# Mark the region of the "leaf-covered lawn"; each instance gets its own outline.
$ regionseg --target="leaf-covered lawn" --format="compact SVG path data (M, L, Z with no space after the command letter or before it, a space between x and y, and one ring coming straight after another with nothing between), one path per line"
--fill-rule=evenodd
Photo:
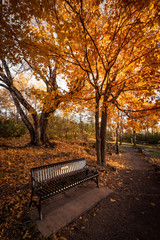
M30 178L30 168L42 165L59 162L60 161L73 160L71 159L85 157L88 163L95 166L96 162L95 149L90 147L90 145L83 144L83 142L77 141L56 141L55 148L45 147L34 147L25 145L29 140L25 137L20 138L8 139L8 140L0 138L0 156L1 162L0 183L1 187L0 204L1 223L0 236L1 239L9 240L12 239L43 239L42 236L28 217L30 196L31 195ZM120 156L113 155L115 156L107 156L107 170L97 165L100 175L100 185L106 184L109 179L110 173L116 174L115 170L125 168L124 164L120 164L116 161ZM107 174L110 169L110 172L107 177ZM54 239L53 235L50 239Z
M95 157L90 155L85 151L83 147L73 142L64 142L56 141L56 148L34 147L29 146L23 147L25 143L25 138L17 139L9 139L11 140L0 139L0 150L1 168L0 177L1 193L0 197L1 221L0 238L3 239L39 239L40 235L38 236L36 230L33 231L32 227L28 224L29 220L27 216L28 209L28 204L30 200L30 168L38 166L57 162L61 161L70 160L74 158L86 157L87 160L95 161Z

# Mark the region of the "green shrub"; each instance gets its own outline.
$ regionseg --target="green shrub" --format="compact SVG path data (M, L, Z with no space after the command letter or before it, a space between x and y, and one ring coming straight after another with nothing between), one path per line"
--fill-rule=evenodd
M160 133L136 133L136 143L139 144L145 143L146 144L158 144L160 141ZM133 138L133 135L130 133L127 132L123 134L123 142L126 142L131 143L131 138Z
M3 138L12 137L18 137L25 134L26 132L26 127L21 123L14 123L16 122L12 119L6 119L8 120L1 118L0 119L0 137L5 137Z
M137 143L141 143L154 144L158 144L158 143L160 140L160 133L147 133L143 134L139 133L137 134L136 135Z
M54 116L50 118L49 121L47 129L47 133L49 138L52 139L63 139L61 138L68 139L82 139L86 137L94 137L95 135L94 125L92 124L82 122L80 123L73 120L68 119L63 117L62 119L60 116Z
M112 132L107 130L106 133L106 140L109 141L113 141L114 140L112 134Z
M128 132L125 132L124 134L123 132L122 141L127 143L131 143L132 134Z

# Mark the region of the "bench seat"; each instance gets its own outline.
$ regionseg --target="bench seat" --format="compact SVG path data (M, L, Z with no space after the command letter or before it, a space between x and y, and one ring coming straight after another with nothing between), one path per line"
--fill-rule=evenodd
M51 180L44 183L37 187L35 192L42 200L50 197L59 193L67 190L71 188L84 182L88 181L94 177L98 176L98 173L96 173L93 171L80 171L74 174L68 175L62 178L61 177L57 177L57 179Z

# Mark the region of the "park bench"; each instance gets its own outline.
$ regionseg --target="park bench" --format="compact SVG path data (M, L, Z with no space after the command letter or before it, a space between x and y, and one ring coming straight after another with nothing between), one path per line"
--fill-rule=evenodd
M41 219L42 221L42 209L41 204L42 200L44 200L53 196L69 189L77 185L85 182L90 180L94 180L96 183L98 188L99 186L98 181L98 177L99 175L96 169L94 170L89 169L85 158L80 158L82 159L76 159L68 161L37 167L30 169L31 173L31 183L32 191L31 195L30 208L32 204L32 203L38 208L40 221ZM37 200L33 200L36 196Z

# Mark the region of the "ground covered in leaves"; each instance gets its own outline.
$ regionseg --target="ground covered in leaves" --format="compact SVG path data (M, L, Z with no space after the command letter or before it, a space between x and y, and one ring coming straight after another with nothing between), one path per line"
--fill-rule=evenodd
M106 185L114 191L112 195L107 198L97 205L94 209L80 217L74 223L58 232L56 235L52 235L49 239L88 239L98 239L96 240L105 239L160 239L159 227L160 223L160 187L159 169L150 163L148 163L148 159L136 150L131 147L124 146L121 154L117 156L115 154L111 155L107 155L107 164L106 168L98 167L100 174L100 185ZM26 146L28 139L23 138L19 139L0 139L1 176L0 181L1 188L0 203L1 224L0 235L0 239L44 239L37 229L28 217L29 208L28 204L30 200L30 168L46 164L77 158L85 157L89 163L95 165L96 161L95 154L95 150L90 144L81 142L69 141L56 141L55 148L36 147Z

